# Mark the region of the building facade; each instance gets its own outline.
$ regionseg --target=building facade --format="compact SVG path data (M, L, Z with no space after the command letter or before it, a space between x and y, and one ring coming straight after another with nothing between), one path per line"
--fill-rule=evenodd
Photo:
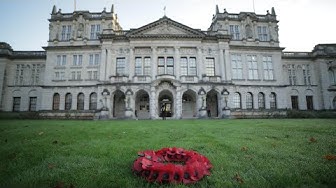
M224 118L240 116L245 114L258 115L280 112L288 109L307 110L336 110L336 44L319 44L310 52L286 52L279 46L278 23L274 9L264 15L247 12L233 14L226 11L220 12L218 8L207 31L191 28L165 16L137 29L123 30L112 5L111 10L94 13L87 11L76 11L72 13L63 13L54 6L49 21L49 37L48 46L44 47L44 51L15 51L6 43L0 43L0 110L5 111L38 111L43 116L63 116L74 114L93 114L98 118L124 118L157 119L164 115L173 119L190 118Z

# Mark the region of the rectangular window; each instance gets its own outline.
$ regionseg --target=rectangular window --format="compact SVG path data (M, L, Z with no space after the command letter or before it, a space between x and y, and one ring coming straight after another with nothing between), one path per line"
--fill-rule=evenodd
M267 26L259 26L257 27L258 33L259 42L260 41L268 41Z
M57 59L56 64L57 66L61 66L62 64L62 56L61 55L57 55Z
M311 85L311 81L310 66L308 65L303 65L302 67L303 73L303 77L304 85Z
M95 40L93 39L98 39L98 35L96 35L100 33L100 25L98 24L96 25L91 25L90 39Z
M14 97L13 100L13 112L19 112L20 111L20 107L21 97Z
M166 74L173 75L174 75L174 58L172 57L166 57L168 58L163 57L159 57L158 60L158 75Z
M289 65L288 72L289 80L289 84L292 85L297 85L297 81L296 74L295 65Z
M61 35L61 39L62 41L66 41L70 40L72 31L72 26L70 25L63 25L62 28Z
M194 76L197 74L196 65L196 58L194 57L186 58L188 57L181 57L180 62L180 71L181 75L185 75Z
M82 61L83 57L82 55L73 55L73 66L81 66L82 65Z
M215 62L214 58L206 58L206 62L205 63L206 67L205 74L206 72L206 76L215 76Z
M34 64L32 65L31 74L31 85L37 85L39 83L40 69L40 65L38 64Z
M72 71L71 74L71 80L75 80L76 78L76 71Z
M81 80L81 71L77 71L77 75L76 80Z
M232 76L233 79L243 79L243 69L241 55L237 54L232 54L231 57Z
M94 80L98 80L98 71L93 71L93 78Z
M25 66L22 64L17 64L16 68L15 81L15 85L23 85L24 83L23 74Z
M30 97L29 106L29 111L36 111L37 97Z
M248 72L248 79L253 80L257 80L258 78L258 74L257 57L254 55L247 55Z
M292 109L298 110L299 109L298 100L298 96L291 96Z
M313 102L313 96L306 96L306 98L307 110L313 110L314 109Z
M124 58L117 58L116 61L116 72L117 76L125 75L126 71L126 59Z
M65 66L66 64L66 55L62 55L62 61L61 66Z
M100 59L100 54L95 54L94 63L94 65L99 65Z
M158 60L158 75L166 74L165 73L165 58L163 57L159 57Z
M264 76L264 80L274 80L274 71L273 67L272 58L271 56L263 56L263 64Z
M186 57L182 57L180 60L180 74L183 75L188 75L188 64L187 59Z
M143 75L142 59L141 57L136 57L135 60L135 75Z
M166 73L170 75L174 75L174 61L173 57L167 57L167 61L166 64L167 62Z
M143 70L144 75L150 75L151 71L151 58L149 57L145 57L144 60L144 72Z
M240 40L240 32L239 25L230 25L230 33L232 37L233 40Z
M100 58L100 54L90 54L89 57L89 64L90 66L99 65Z

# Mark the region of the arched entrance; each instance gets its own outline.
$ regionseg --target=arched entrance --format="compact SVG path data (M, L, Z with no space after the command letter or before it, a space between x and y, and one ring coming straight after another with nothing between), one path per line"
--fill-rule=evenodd
M117 90L114 95L113 100L113 117L118 118L123 118L125 114L125 107L126 109L125 102L125 95L122 91L118 90Z
M196 117L196 93L194 91L190 90L189 90L185 92L184 91L182 98L182 118L191 118Z
M150 117L150 108L149 99L149 95L145 90L141 90L137 92L136 97L135 110L135 114L136 118L141 119L149 119Z
M218 117L218 98L217 96L218 92L214 90L212 90L208 92L206 96L206 105L208 117Z
M168 90L164 90L160 92L158 100L158 109L159 117L163 117L164 114L165 116L166 117L172 117L174 113L173 98L173 97L172 93ZM162 112L165 111L165 113Z

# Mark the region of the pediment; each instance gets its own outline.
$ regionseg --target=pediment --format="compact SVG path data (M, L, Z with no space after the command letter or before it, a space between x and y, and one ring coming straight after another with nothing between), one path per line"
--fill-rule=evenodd
M202 31L194 29L177 22L166 17L164 17L154 22L139 28L131 30L127 35L129 37L202 37L205 35Z

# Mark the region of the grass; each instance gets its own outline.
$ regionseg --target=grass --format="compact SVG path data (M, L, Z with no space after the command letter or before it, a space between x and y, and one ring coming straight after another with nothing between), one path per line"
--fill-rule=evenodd
M336 129L335 120L321 119L310 119L306 120L296 119L276 119L272 120L210 120L124 121L67 121L45 120L0 120L0 127L0 187L144 187L157 187L158 184L148 183L143 179L132 174L131 167L137 156L137 152L148 149L157 150L162 148L175 146L195 150L209 158L213 165L212 174L193 185L187 187L329 187L336 186L336 160L328 160L323 157L327 155L336 155ZM163 185L167 187L185 187L184 185Z

